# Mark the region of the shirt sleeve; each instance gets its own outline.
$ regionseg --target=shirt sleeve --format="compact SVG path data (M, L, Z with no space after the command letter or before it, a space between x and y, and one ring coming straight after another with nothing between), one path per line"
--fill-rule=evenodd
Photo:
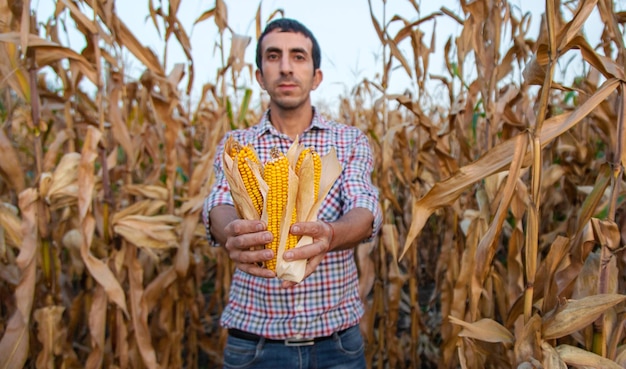
M372 240L378 233L382 224L382 213L379 200L379 189L372 183L373 163L373 156L369 141L360 130L347 162L343 175L344 175L343 190L346 195L345 197L343 213L345 214L350 210L359 207L370 210L374 216L374 220L372 226L372 234L364 242Z
M216 246L220 246L212 236L210 230L209 212L216 206L221 205L234 205L230 192L230 188L224 174L221 158L228 135L226 135L220 142L217 148L213 165L214 169L215 181L209 195L205 198L202 211L202 219L205 227L207 238L210 244Z

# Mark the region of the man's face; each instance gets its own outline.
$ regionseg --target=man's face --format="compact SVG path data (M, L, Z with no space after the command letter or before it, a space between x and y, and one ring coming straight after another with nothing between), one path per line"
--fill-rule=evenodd
M264 37L261 44L262 60L261 64L262 72L257 70L256 77L261 87L267 91L270 96L272 107L287 110L295 109L309 102L310 92L318 86L322 79L321 70L314 70L312 55L312 41L302 34L298 33L275 30Z

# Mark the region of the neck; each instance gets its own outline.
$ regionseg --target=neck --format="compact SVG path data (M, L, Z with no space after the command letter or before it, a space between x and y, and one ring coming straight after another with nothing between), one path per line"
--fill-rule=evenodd
M309 103L295 109L291 109L287 110L274 107L270 104L270 120L273 126L280 132L289 136L293 140L299 135L301 135L310 125L313 118L313 112L312 107Z

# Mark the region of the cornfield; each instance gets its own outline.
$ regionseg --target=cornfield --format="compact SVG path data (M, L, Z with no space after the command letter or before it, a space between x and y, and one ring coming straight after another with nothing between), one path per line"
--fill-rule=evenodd
M624 169L626 162L626 49L624 43L626 11L610 0L546 0L539 30L530 30L531 14L518 12L510 0L459 0L459 13L446 8L424 16L414 0L415 14L378 15L387 2L368 2L381 50L380 73L365 78L346 94L331 118L358 127L367 133L376 157L375 183L380 188L384 222L379 238L357 249L361 294L367 310L360 326L365 337L367 362L375 368L626 368L626 215ZM226 332L217 324L228 295L232 266L223 250L208 244L199 214L213 180L212 166L216 146L226 131L256 123L267 102L256 104L252 86L241 87L245 48L269 20L256 15L256 35L237 35L229 28L227 5L221 0L193 21L210 23L222 35L215 45L223 63L214 82L204 84L200 98L191 99L194 71L186 25L177 16L181 1L147 2L151 22L166 44L178 43L190 60L169 69L117 16L114 0L58 0L53 14L35 14L30 0L0 0L0 293L0 368L219 368ZM442 16L460 24L458 35L435 29L437 37L447 37L445 50L437 50L425 35ZM600 43L591 45L583 30L595 13L602 20ZM144 70L139 78L128 78L121 52L131 53ZM412 82L416 89L399 94L388 88L392 72ZM76 51L63 42L70 26L82 34L87 47ZM557 67L578 63L581 73L573 78L558 78ZM435 51L445 59L447 73L434 74L429 63ZM440 96L429 93L434 84ZM282 16L280 8L269 17Z

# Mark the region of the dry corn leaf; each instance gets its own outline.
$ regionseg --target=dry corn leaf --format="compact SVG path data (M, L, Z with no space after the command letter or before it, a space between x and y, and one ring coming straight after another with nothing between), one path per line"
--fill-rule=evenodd
M0 366L3 369L22 369L29 355L30 325L30 319L35 293L36 272L37 268L36 261L38 239L36 211L38 195L35 189L29 188L19 194L19 203L22 216L22 232L23 242L16 263L21 272L21 278L14 294L17 308L5 324L5 329L0 344L0 357L3 361Z
M64 154L52 175L50 183L47 189L40 192L52 210L76 204L78 197L79 186L78 185L78 169L81 159L81 154L74 152Z
M449 205L473 183L495 173L508 168L514 156L515 140L510 139L494 147L476 161L459 169L458 173L443 181L436 183L430 191L420 199L413 199L412 221L400 259L402 258L421 231L431 214L437 209L445 205ZM619 85L619 81L615 79L606 81L591 97L571 113L566 113L547 119L544 123L540 138L541 146L543 147L581 121L608 97ZM530 155L527 154L523 166L530 164Z
M376 267L374 262L372 252L376 249L377 243L375 239L369 242L359 244L356 249L356 259L357 259L360 276L359 281L359 295L363 301L367 301L367 298L373 290L376 278Z
M92 20L91 20L82 12L80 10L76 4L68 0L61 0L64 6L69 9L71 13L73 18L82 26L86 28L91 34L99 34L98 29Z
M213 167L210 153L206 153L194 167L188 186L188 193L189 197L185 203L180 208L180 213L185 214L190 212L194 213L201 211L205 198L207 197L210 186L212 184L211 180L213 175Z
M65 307L63 306L48 306L36 310L33 315L34 319L37 323L37 337L42 346L41 350L37 356L36 364L38 368L52 369L56 368L55 363L55 358L61 355L66 334L66 326L63 324L62 317Z
M236 73L240 73L245 66L249 66L249 64L245 62L245 53L246 49L251 42L251 37L234 33L232 36L230 51L230 54L228 58L228 65L230 65Z
M103 287L110 299L114 302L123 310L125 314L128 314L124 291L119 282L106 264L92 255L90 248L92 244L95 228L95 219L90 210L92 206L93 193L95 185L94 172L94 162L98 155L96 152L98 143L102 135L100 131L93 127L89 126L85 137L81 154L81 158L78 169L78 203L80 226L82 237L81 252L81 256L92 277Z
M568 300L565 306L558 308L554 315L548 315L543 319L542 336L545 339L553 339L563 337L573 333L591 324L602 314L607 310L620 303L626 300L626 295L614 294L600 294L598 295L587 296L577 300Z
M626 166L626 151L624 148L626 144L626 97L626 93L621 92L621 99L619 103L621 107L618 114L617 119L616 126L621 128L617 136L616 142L618 143L620 148L621 148L620 163L622 167ZM626 90L626 83L622 82L621 85L621 90L624 91Z
M555 348L547 343L542 341L541 346L543 357L542 364L544 369L568 369L567 365L562 359Z
M80 250L82 259L91 275L104 289L110 299L119 306L126 315L128 313L124 291L116 277L105 263L92 255L89 248L92 244L95 227L95 219L89 214L83 221L81 232L82 236L82 242Z
M23 99L28 103L31 101L31 95L28 74L18 54L18 46L14 43L7 43L0 48L0 75L3 78L0 86L4 87L4 83L8 84L19 97ZM2 42L3 33L0 33L0 42Z
M81 55L70 49L48 40L39 37L33 34L29 34L28 41L29 48L36 49L36 58L37 66L41 67L52 64L63 59L68 59L69 62L73 64L87 77L96 85L97 77L96 71L92 65ZM0 42L4 42L16 44L20 42L20 34L16 32L8 32L0 35Z
M123 149L126 155L127 161L126 170L130 172L134 171L137 155L136 150L132 143L132 138L127 124L124 120L120 107L122 101L123 87L121 79L122 77L117 74L113 74L110 79L113 86L109 94L109 107L108 111L111 124L111 131L115 140Z
M111 24L115 30L114 34L115 34L118 44L123 45L127 49L149 70L159 76L164 76L165 73L161 64L158 58L152 50L144 45L129 29L120 18L114 15Z
M144 364L151 369L158 369L160 367L157 361L155 349L152 345L150 331L148 324L148 316L149 312L144 297L143 275L144 271L136 256L137 249L128 252L127 261L129 273L129 279L130 287L129 296L131 307L132 324L134 329L134 338L136 342Z
M495 321L491 319L481 319L472 323L466 322L452 316L449 316L450 322L464 328L461 331L458 335L462 337L467 337L487 342L512 344L515 339L511 332Z
M82 235L78 229L72 229L67 232L63 235L62 242L63 246L68 250L71 262L71 271L73 275L82 276L85 266L80 253L80 249L82 244Z
M623 367L619 365L614 361L591 352L571 345L562 344L556 347L556 350L561 358L566 364L578 367L602 369L623 369Z
M113 225L114 231L129 242L139 247L154 249L178 248L178 237L176 231L176 226L181 222L181 218L171 215L157 215L153 216L135 215L130 215L117 219Z
M149 284L145 289L142 296L142 300L145 301L145 308L148 312L153 310L159 303L162 297L162 293L168 289L170 285L176 281L178 277L175 268L168 268L157 275Z
M7 184L19 194L25 187L25 182L24 173L19 164L20 162L12 143L6 135L4 129L0 129L0 156L3 160L0 160L0 174Z
M626 345L623 345L623 344L618 347L617 352L616 359L615 357L615 362L619 364L622 368L626 367Z
M477 249L476 259L478 264L476 269L480 284L484 280L497 250L498 245L496 241L502 231L502 226L506 218L509 214L508 209L513 197L516 186L521 174L521 170L524 159L524 155L528 148L529 139L528 135L519 135L514 139L514 149L509 171L503 191L503 195L499 202L497 210L490 225L485 234L481 239Z
M102 365L105 353L105 345L107 309L107 294L102 284L100 284L95 286L91 296L92 296L92 303L88 318L89 333L91 338L91 350L84 365L85 365L85 369L98 369L102 367ZM125 316L128 316L127 311Z
M206 152L195 166L189 181L188 191L190 196L199 195L205 196L207 195L201 192L204 184L206 185L213 172L212 160L210 160L211 154Z
M574 285L571 298L576 300L584 297L598 294L598 283L599 285L598 277L600 269L600 252L591 252L585 260L583 266L574 282ZM611 293L617 293L617 291L608 291Z
M191 260L190 251L193 239L199 222L199 218L197 213L190 213L183 218L181 226L181 235L175 261L175 268L179 276L184 276L187 274Z
M46 172L48 171L52 171L59 156L64 144L68 141L68 139L72 133L68 130L63 130L56 133L53 142L47 145L47 149L44 156L43 170Z
M541 317L537 314L533 314L527 322L520 327L516 329L515 334L514 353L516 362L530 361L534 358L540 357L540 353L538 349L540 337L538 337L537 333L541 328Z
M169 195L167 189L161 185L137 184L128 184L124 186L124 190L130 195L139 196L164 202L168 200Z
M30 32L30 28L31 24L30 23L31 19L30 12L30 0L21 0L22 6L20 24L20 30L21 38L20 47L23 58L27 55L28 43L28 36ZM19 6L19 1L17 5Z
M97 151L98 144L102 136L102 132L91 126L89 126L86 134L85 139L80 157L78 168L78 200L79 218L81 221L85 218L92 207L93 195L95 184L95 168L94 164L95 160L98 156Z
M227 7L224 0L216 0L215 5L215 13L214 20L216 25L221 33L228 27L228 14Z
M570 239L562 236L557 236L555 240L550 245L548 254L539 268L536 277L537 281L543 281L544 301L542 311L547 311L552 309L558 302L558 280L556 279L558 268L562 265L562 261L567 258L570 244ZM542 286L536 286L540 288Z
M392 256L391 265L394 270L399 273L398 255L399 251L399 241L397 226L394 224L383 224L381 231L381 238L382 244L387 252Z
M124 218L130 215L135 215L152 216L157 214L163 210L166 205L165 201L153 200L148 199L137 201L129 205L118 211L112 216L111 223L114 224L119 220Z
M579 6L572 20L567 23L560 31L556 37L558 40L557 50L561 50L566 45L576 36L579 35L588 18L596 7L597 3L597 0L587 0L578 4Z
M8 241L8 244L12 247L21 248L23 240L22 228L22 222L17 214L17 210L8 204L4 203L0 203L0 227L3 231L3 240Z
M619 242L621 241L619 229L617 224L613 221L607 220L603 220L596 218L592 218L591 222L593 229L595 238L600 246L605 247L614 252L623 245Z

